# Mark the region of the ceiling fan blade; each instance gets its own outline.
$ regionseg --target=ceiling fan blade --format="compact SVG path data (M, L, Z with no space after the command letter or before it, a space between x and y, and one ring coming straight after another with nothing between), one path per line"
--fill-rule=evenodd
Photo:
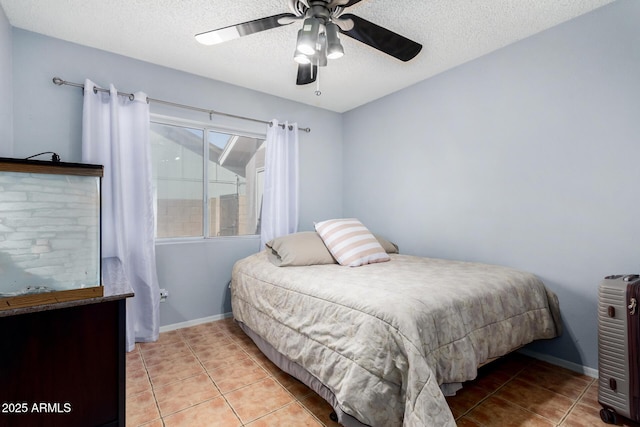
M422 48L422 45L387 29L379 26L355 15L351 14L344 14L339 17L344 21L349 20L353 21L353 27L347 30L341 29L341 32L348 36L405 62L410 60L416 56Z
M289 13L284 13L250 21L218 29L196 34L195 38L199 42L206 45L212 45L217 44L259 32L287 25L299 19L296 15Z
M298 67L297 77L296 84L299 85L304 85L312 83L316 80L318 69L317 71L318 66L310 64L299 64Z

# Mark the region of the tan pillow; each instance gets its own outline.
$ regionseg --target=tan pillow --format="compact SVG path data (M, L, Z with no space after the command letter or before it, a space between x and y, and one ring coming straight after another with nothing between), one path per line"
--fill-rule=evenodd
M346 219L334 219L321 222L315 224L315 228L318 233L333 256L337 260L340 265L355 267L360 266L365 264L389 261L390 258L373 234L358 220L354 218Z
M300 232L287 235L276 238L266 243L269 258L272 263L277 266L301 266L323 264L335 264L336 260L332 256L320 237L316 232L310 231L308 232Z
M378 241L385 251L386 253L391 254L395 254L399 253L399 248L396 244L392 242L387 240L381 236L376 234L374 234L375 237Z

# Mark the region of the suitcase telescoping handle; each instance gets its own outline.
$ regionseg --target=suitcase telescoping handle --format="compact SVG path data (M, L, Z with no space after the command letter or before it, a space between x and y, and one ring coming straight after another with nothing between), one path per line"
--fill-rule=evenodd
M635 315L637 306L637 301L635 297L631 297L629 301L629 305L627 307L629 311L629 315ZM640 274L631 274L624 276L622 280L627 283L631 284L639 279L640 279Z

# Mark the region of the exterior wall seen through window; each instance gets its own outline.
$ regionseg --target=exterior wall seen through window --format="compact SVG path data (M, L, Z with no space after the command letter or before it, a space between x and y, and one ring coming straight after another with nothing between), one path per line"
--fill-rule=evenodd
M156 209L156 237L160 239L251 235L259 234L261 205L262 201L264 162L264 138L243 135L239 133L217 130L212 128L153 121L150 132L152 163Z

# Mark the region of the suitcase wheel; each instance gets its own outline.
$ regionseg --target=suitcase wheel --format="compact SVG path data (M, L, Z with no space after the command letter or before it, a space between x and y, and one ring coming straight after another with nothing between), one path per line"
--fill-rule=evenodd
M607 423L608 424L618 424L618 421L617 416L615 412L609 409L601 409L600 412L600 416L603 422Z

